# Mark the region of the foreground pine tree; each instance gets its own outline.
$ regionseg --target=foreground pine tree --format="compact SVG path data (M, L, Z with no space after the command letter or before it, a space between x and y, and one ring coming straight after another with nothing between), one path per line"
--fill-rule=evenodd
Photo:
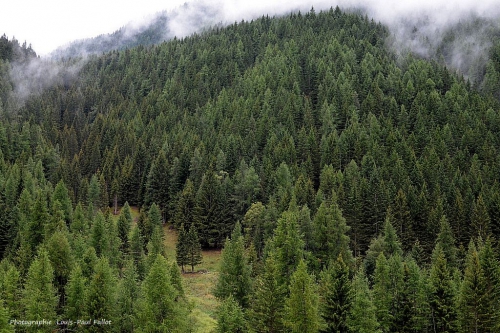
M347 317L350 310L352 293L351 292L351 282L349 268L344 262L341 254L339 254L336 261L332 261L328 269L322 272L321 277L321 314L327 326L321 332L347 332Z
M221 304L217 310L217 326L215 332L218 333L242 333L247 332L246 327L245 316L244 318L243 310L236 300L235 300L232 295L223 300Z
M14 333L14 326L10 325L9 322L10 317L9 316L7 309L5 309L3 305L3 302L0 298L0 333Z
M54 273L47 252L42 248L39 252L37 257L30 266L26 280L23 300L25 311L24 317L28 320L37 320L47 318L55 318L56 314L55 310L57 306L57 298L56 289L53 284L54 278ZM42 332L50 332L54 327L46 325L35 328ZM36 331L33 327L29 330Z
M493 320L496 314L492 312L492 305L489 301L488 288L487 283L476 246L471 240L466 259L464 277L460 288L459 303L459 320L461 331L466 332L495 332L495 324Z
M456 322L457 316L455 304L456 290L444 252L438 242L432 254L432 258L430 276L430 298L431 320L431 325L436 332L456 332Z
M237 222L230 239L227 240L221 256L219 276L214 292L215 296L220 299L224 299L232 295L235 300L244 308L248 306L248 299L251 289L251 269L246 257L244 245L244 239L241 233L241 226Z
M99 258L94 269L94 273L90 281L88 289L87 288L86 309L87 315L91 318L99 320L104 319L114 321L115 319L114 315L116 296L115 289L116 281L108 261L107 258ZM95 332L105 332L109 330L109 326L92 326L91 330Z
M247 313L248 317L249 328L252 332L261 333L275 333L283 331L283 316L285 296L287 291L285 286L279 284L278 277L278 270L275 259L270 255L265 261L262 274L258 276L254 284L254 292L251 298L251 306Z
M183 224L181 224L179 229L178 230L178 234L176 246L176 261L181 267L183 273L185 270L185 266L187 266L188 262L188 236Z
M81 305L86 303L87 288L86 285L87 281L82 272L80 265L76 264L70 274L69 280L66 286L66 310L65 312L66 318L84 318L86 314L86 308Z
M138 276L135 269L135 266L132 260L127 260L127 261L123 270L123 277L120 281L117 288L116 306L115 310L120 320L113 325L113 328L118 331L123 333L130 332L130 333L134 332L134 323L135 325L134 317L137 300L139 295Z
M350 290L352 305L349 310L346 323L348 328L348 332L357 333L381 333L376 315L376 309L373 300L372 292L369 288L367 279L363 269L361 268L356 274L352 282L352 286Z
M178 294L177 290L172 284L169 265L166 260L162 255L157 255L141 287L141 296L137 305L136 312L136 326L140 331L147 332L184 332L186 329L187 308L176 302L176 298Z
M374 275L373 295L376 308L376 318L380 325L380 328L383 333L389 332L393 319L393 315L390 311L392 301L391 297L389 269L388 263L384 253L381 253L376 260L376 265Z
M301 260L296 270L291 277L291 282L289 288L289 296L285 302L284 323L286 330L292 333L316 333L322 328L319 304L319 295L313 278L308 274L305 261Z
M199 241L198 233L193 223L191 225L187 234L186 239L187 260L186 264L191 266L191 271L194 272L194 266L201 264L202 260L201 245Z

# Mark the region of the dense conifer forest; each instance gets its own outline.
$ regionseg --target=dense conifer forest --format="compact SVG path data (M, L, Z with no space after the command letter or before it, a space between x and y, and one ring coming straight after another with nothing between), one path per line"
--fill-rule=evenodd
M500 332L500 102L500 60L494 47L484 82L479 87L439 63L408 54L398 56L385 46L389 29L360 14L344 12L337 8L322 12L293 13L283 17L263 17L152 46L143 46L91 56L74 77L60 76L54 85L23 98L9 72L15 63L37 57L31 48L3 36L0 43L0 332L192 332L193 305L184 288L184 278L202 262L201 250L222 249L217 281L211 290L220 305L211 316L216 320L215 332ZM177 232L176 256L166 255L165 230ZM57 65L69 68L81 59L63 59ZM23 323L44 320L52 323Z

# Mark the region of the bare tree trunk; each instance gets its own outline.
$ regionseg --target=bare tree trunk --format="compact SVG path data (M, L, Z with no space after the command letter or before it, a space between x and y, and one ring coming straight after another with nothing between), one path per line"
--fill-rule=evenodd
M117 215L118 214L117 201L117 196L115 193L114 200L114 215Z

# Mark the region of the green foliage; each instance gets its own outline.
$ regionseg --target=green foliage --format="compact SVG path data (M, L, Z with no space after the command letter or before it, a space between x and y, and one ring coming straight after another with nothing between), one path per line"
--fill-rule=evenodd
M222 253L218 280L214 290L214 295L221 299L225 299L231 295L238 304L244 308L248 307L249 301L249 295L251 291L251 267L246 256L243 237L241 233L241 225L237 223L230 239L226 240L225 246Z
M267 243L266 249L267 253L273 253L278 268L280 284L288 285L292 274L297 267L299 262L304 258L304 243L299 233L298 218L297 213L290 211L285 211L278 220L276 229L275 229L273 238Z
M11 333L15 332L14 329L14 327L9 324L9 320L8 311L4 308L2 304L0 304L0 332L3 333Z
M230 295L247 311L248 329L263 332L294 330L300 316L293 315L290 300L284 327L285 300L302 259L316 273L340 256L351 272L362 261L371 290L355 278L351 292L352 306L333 313L353 331L410 332L470 330L499 331L498 260L493 239L500 238L499 134L500 128L499 97L500 49L493 37L488 63L468 72L471 83L442 67L442 61L432 62L407 54L394 55L387 46L388 29L364 16L334 8L328 11L301 13L244 21L152 47L140 47L90 56L83 64L74 59L56 60L59 67L79 71L72 76L56 75L53 85L19 101L14 90L11 65L31 58L30 47L0 37L0 259L4 259L0 292L10 316L21 318L31 311L74 312L79 301L85 316L106 315L116 321L115 331L183 330L189 304L182 298L178 272L157 262L165 255L164 224L172 223L177 230L184 224L185 234L179 233L179 245L192 245L191 263L184 254L177 258L180 266L198 264L200 247L221 248L238 220L244 228L227 242L221 272L221 294ZM35 271L49 275L44 256L53 268L48 305L35 309L37 290ZM481 21L459 25L460 31L447 34L447 42L434 48L444 52L468 30L482 32ZM346 274L340 274L322 299L345 299ZM138 206L141 212L135 227L127 203L117 221L108 213L110 205L126 202ZM165 302L180 321L168 322L154 303ZM478 248L466 256L465 246L473 236ZM198 241L187 241L191 229L198 232ZM362 306L366 306L367 318L360 318Z
M173 223L176 228L179 228L183 224L189 229L190 224L193 222L193 212L195 205L195 191L193 183L190 179L188 179L180 196L176 206L173 218Z
M286 292L286 285L279 285L278 277L279 271L273 256L268 256L265 261L263 271L256 279L254 285L254 292L251 297L250 303L250 307L247 313L249 328L255 332L281 332L283 329L283 318L284 304Z
M302 332L309 332L307 333L319 332L322 326L319 305L319 295L313 278L308 274L305 261L301 260L298 265L297 270L292 274L289 290L289 296L285 299L284 322L285 327L291 332L297 333Z
M185 229L183 224L182 223L180 227L178 230L178 234L176 246L176 262L180 265L183 272L184 272L184 268L188 263L188 234Z
M171 263L170 270L171 281L173 285L177 292L177 294L179 298L183 298L185 297L185 293L182 281L181 271L180 271L179 267L175 261Z
M120 242L119 247L121 252L125 254L129 252L130 249L129 236L132 224L132 218L131 220L130 211L129 212L130 219L129 217L128 219L124 210L122 210L118 219L117 224L118 237Z
M116 304L117 310L116 314L120 320L112 326L119 332L134 332L135 316L136 302L139 296L139 292L138 277L134 263L129 260L125 265L123 273L123 277L119 282L117 289Z
M362 268L355 274L350 291L350 297L352 301L352 305L349 311L346 322L349 332L366 333L380 333L379 326L376 315L376 308L374 304L372 293L368 285L368 281Z
M488 293L491 289L488 288L487 282L481 262L479 253L473 241L471 241L469 247L466 259L464 273L464 278L460 287L459 304L459 320L461 332L494 332L498 326L494 319L498 315L495 311L495 302Z
M336 260L331 262L328 268L321 273L321 314L327 326L321 331L326 332L346 332L348 327L347 322L347 318L351 308L352 300L351 283L349 267L344 263L341 253Z
M66 318L84 318L86 314L86 307L81 305L86 304L87 288L87 280L83 274L82 270L79 265L75 265L71 272L68 282L66 286L66 299L65 314Z
M57 307L57 291L53 284L54 278L54 271L49 259L48 255L45 249L42 248L29 268L24 288L23 303L25 312L23 316L29 320L38 320L41 318L55 318L56 314L55 310ZM52 326L47 325L37 328L42 331L49 332L54 328Z
M231 295L222 301L220 306L217 311L217 326L215 330L216 333L239 333L246 332L246 324L244 314L240 304Z
M172 285L168 263L162 255L158 255L151 267L141 287L141 296L137 305L136 314L136 321L138 330L159 332L166 331L177 331L179 332L186 331L186 321L187 309L181 307L181 305L175 301L177 294L176 288Z
M352 253L349 247L349 237L347 234L350 229L346 224L346 222L339 207L335 201L331 203L327 201L323 201L318 209L313 221L315 236L315 252L319 260L325 265L329 258L335 258L341 255L346 265L352 265L353 261Z
M186 238L187 258L186 264L191 266L191 271L194 272L194 266L201 264L202 260L201 246L199 240L197 231L194 225L195 224L191 224Z
M4 305L10 318L17 318L21 317L21 303L22 291L21 287L20 274L18 270L15 266L10 263L5 262L6 264L3 270L0 274L0 287L1 285L0 298L4 301Z
M107 258L99 258L94 269L94 273L90 279L88 288L86 294L86 314L91 318L100 318L113 321L115 320L114 313L116 298L116 280L113 274ZM106 327L104 326L94 326L93 328L97 331L105 331Z
M377 258L374 276L373 294L374 300L374 304L376 308L376 318L380 326L380 330L383 332L389 332L393 319L393 313L391 313L391 305L392 301L391 296L389 269L388 262L383 252Z
M437 244L433 252L430 274L430 300L431 316L434 328L439 331L456 332L456 327L457 313L455 305L456 290L450 269L448 266L446 258L443 250L439 244Z

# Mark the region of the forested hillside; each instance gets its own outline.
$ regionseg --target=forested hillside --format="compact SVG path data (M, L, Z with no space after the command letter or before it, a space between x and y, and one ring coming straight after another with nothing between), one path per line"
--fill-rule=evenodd
M66 80L19 103L11 93L16 88L8 73L12 60L3 56L0 62L0 281L0 331L50 332L67 328L85 332L190 332L193 306L185 296L181 270L199 264L199 249L223 248L218 281L212 291L221 304L214 316L219 332L500 332L500 271L498 238L500 234L500 103L490 94L484 94L442 65L409 55L399 58L386 48L387 28L363 16L334 9L324 12L295 13L279 18L264 17L153 46L142 46L91 57L78 73L77 80ZM180 232L176 259L165 255L163 229L167 224ZM51 325L10 325L9 320L52 320ZM140 207L139 217L133 219L130 206ZM75 321L56 326L56 319ZM76 323L90 318L101 323Z

